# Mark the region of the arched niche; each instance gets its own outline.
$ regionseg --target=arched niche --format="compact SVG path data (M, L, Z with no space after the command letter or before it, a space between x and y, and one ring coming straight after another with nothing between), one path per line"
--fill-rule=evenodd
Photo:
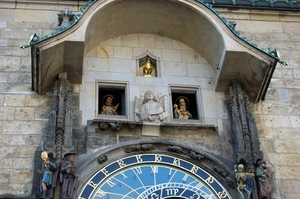
M236 35L232 31L219 16L205 5L196 1L168 0L164 1L158 0L147 1L133 0L120 1L114 0L97 1L90 6L85 12L77 23L67 30L55 36L44 40L36 44L32 47L33 65L33 90L41 94L51 91L57 74L64 71L69 73L68 78L71 83L78 84L82 83L82 62L86 54L98 44L110 38L128 34L154 34L168 37L186 44L202 55L212 68L216 75L214 80L215 84L215 90L227 92L229 86L233 80L240 82L252 101L258 101L263 98L269 83L272 74L276 64L276 59L272 56L246 42Z
M136 61L137 71L137 76L144 76L143 67L147 62L149 59L151 66L152 64L153 69L152 74L150 77L157 77L161 76L160 67L160 58L154 55L148 51L145 52L135 57Z

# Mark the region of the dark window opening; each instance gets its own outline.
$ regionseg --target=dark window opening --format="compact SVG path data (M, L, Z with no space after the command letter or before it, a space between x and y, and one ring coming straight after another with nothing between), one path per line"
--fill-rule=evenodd
M183 93L179 91L172 91L172 96L173 114L173 118L178 119L180 119L175 117L174 107L175 103L178 107L178 109L180 105L179 104L180 99L184 99L186 106L186 111L187 109L190 113L192 117L188 119L192 119L196 120L199 119L198 114L198 108L196 96L196 93Z
M102 108L102 107L105 103L106 100L108 96L112 95L114 99L113 100L112 104L115 108L117 106L116 112L117 110L118 115L126 115L126 110L125 93L125 89L123 88L107 88L99 87L99 99L98 104L99 102L98 110L98 114L101 114Z

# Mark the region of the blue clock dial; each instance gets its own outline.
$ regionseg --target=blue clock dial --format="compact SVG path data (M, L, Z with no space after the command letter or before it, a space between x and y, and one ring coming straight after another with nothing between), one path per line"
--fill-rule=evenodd
M205 171L199 167L191 163L179 158L165 155L155 154L145 154L143 155L139 155L127 157L110 164L98 171L87 183L81 193L79 198L82 199L162 199L205 199L231 198L226 190L222 187L220 183Z

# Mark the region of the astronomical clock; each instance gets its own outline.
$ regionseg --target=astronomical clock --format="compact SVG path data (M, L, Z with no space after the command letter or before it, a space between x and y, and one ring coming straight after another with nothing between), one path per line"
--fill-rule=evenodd
M232 199L228 191L221 185L219 181L203 169L195 164L181 158L173 156L170 154L162 154L150 153L148 154L131 155L112 162L101 168L88 179L83 186L79 194L79 199L221 199Z

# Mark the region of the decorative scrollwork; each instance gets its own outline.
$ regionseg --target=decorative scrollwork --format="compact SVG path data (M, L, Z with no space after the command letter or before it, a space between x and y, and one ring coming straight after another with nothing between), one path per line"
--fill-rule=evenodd
M201 161L204 157L204 156L200 154L193 151L190 152L190 157L193 159L198 160L200 163Z
M136 145L132 145L125 149L125 152L130 153L134 151L150 151L155 149L152 144L141 144L143 145L138 144Z
M182 149L181 147L177 146L169 146L167 149L167 151L178 153L180 153L185 154L185 153Z

